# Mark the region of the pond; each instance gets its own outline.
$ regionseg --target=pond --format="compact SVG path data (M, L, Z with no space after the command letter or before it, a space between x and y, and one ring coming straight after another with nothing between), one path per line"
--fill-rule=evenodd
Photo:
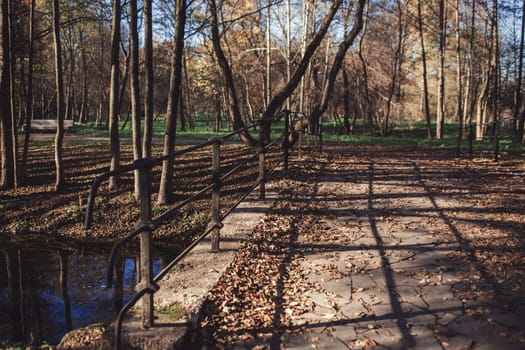
M11 340L33 343L45 342L56 345L67 331L99 322L108 323L114 320L119 310L131 298L137 279L136 267L137 255L132 251L124 252L114 270L114 288L106 288L107 261L111 246L96 246L74 250L43 249L11 246L0 249L0 343ZM158 273L181 250L154 247L154 274Z

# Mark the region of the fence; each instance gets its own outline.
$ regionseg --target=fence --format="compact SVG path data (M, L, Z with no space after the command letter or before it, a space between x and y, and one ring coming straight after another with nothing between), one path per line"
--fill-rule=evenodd
M230 214L255 188L259 187L259 197L264 200L265 194L265 185L267 178L279 165L283 164L284 170L288 171L288 161L291 147L290 138L291 126L293 122L292 113L285 111L271 120L272 124L284 118L283 132L273 142L265 132L270 121L262 120L241 130L219 137L210 139L206 142L154 159L141 159L119 169L102 174L93 182L88 200L85 222L85 228L92 226L95 199L100 186L111 177L133 172L138 172L139 190L140 219L137 224L137 228L116 243L113 247L110 254L107 273L107 288L112 287L112 273L117 253L123 246L134 238L138 236L140 240L140 280L136 287L137 292L126 305L122 307L115 323L115 332L114 345L117 350L121 348L121 332L124 316L142 298L142 322L144 327L152 327L154 323L153 295L159 289L157 283L198 244L205 238L211 234L211 251L218 251L220 247L220 231L224 218ZM198 191L193 195L186 198L156 218L152 217L151 189L152 181L152 169L161 166L164 161L176 158L188 153L203 149L207 147L211 148L211 182ZM161 271L153 277L152 256L152 233L182 208L206 195L211 195L210 205L211 217L210 225L200 235ZM220 205L222 183L247 163L252 161L258 161L258 179L240 197L232 206L222 213ZM250 129L259 129L259 143L253 155L230 166L228 170L221 174L221 145L226 141ZM276 147L282 149L282 159L269 167L267 163L266 154L269 150Z

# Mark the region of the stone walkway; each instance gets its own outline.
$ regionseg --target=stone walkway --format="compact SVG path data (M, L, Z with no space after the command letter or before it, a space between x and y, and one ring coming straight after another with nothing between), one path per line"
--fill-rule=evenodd
M330 237L329 241L322 239L313 244L310 238L299 235L297 246L303 256L302 266L312 287L304 293L314 304L314 311L294 317L296 327L306 326L308 333L286 338L280 348L296 349L525 349L525 311L522 300L513 310L500 299L485 303L483 298L465 299L457 293L466 272L478 268L475 261L458 260L454 258L460 250L468 252L470 247L446 210L457 205L452 198L443 199L429 190L429 182L434 180L423 175L417 163L411 160L375 161L350 160L329 163L317 180L317 188L311 200L326 205L326 214L319 215L315 230L320 237Z
M303 302L308 305L306 313L296 313L286 305L276 305L270 316L278 318L272 324L279 324L279 316L291 317L291 325L261 330L261 338L226 344L231 349L453 349L525 349L525 299L518 293L505 293L505 288L522 288L488 271L484 256L495 252L524 259L519 247L506 250L503 238L510 242L515 233L507 227L523 221L523 211L514 208L500 215L498 205L488 208L485 201L480 208L473 208L474 204L498 194L497 188L472 191L463 175L476 176L480 175L451 159L426 161L412 155L407 157L366 156L319 157L314 177L305 176L298 167L289 179L276 186L282 193L277 202L303 203L296 206L284 206L282 213L274 206L274 214L295 217L297 231L290 243L290 259L301 271L293 276L305 276L307 288L296 289L292 303ZM202 259L213 262L220 256L208 254L208 243L200 250L207 258L197 255L167 281L169 285L157 300L162 304L189 302L193 306L202 301L209 288L225 273L240 240L257 225L270 202L258 204L254 201L240 208L239 216L225 226L224 233L231 232L230 242L235 243L211 270L209 262L201 272L189 272L195 278L205 280L204 287L181 292L186 283L180 280L188 267L196 267ZM179 348L190 349L192 342L180 344L181 328L176 338L173 329L166 327L163 332L153 331L148 347L162 349L179 342ZM507 176L518 176L515 188L507 191L519 201L523 200L525 168ZM286 188L287 181L297 181L298 186ZM515 268L524 266L525 260L508 266ZM491 236L502 241L489 245ZM435 170L435 166L451 167L455 169ZM473 240L488 239L482 246ZM268 287L256 285L255 289ZM491 167L489 173L496 174Z

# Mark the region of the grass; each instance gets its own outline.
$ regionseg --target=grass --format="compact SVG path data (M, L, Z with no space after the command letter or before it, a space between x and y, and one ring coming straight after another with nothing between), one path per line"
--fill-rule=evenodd
M427 138L426 122L398 122L391 134L387 137L374 136L364 127L362 121L357 121L355 135L341 135L326 121L324 122L323 141L347 142L354 144L367 144L401 146L417 146L447 149L456 149L458 123L446 123L443 139ZM181 132L179 124L176 137L190 139L207 139L212 137L223 136L231 132L227 122L223 121L223 126L217 134L213 130L213 119L207 119L203 116L198 116L193 122L193 128ZM76 123L69 133L79 135L110 136L105 124L97 126L94 121L83 124ZM513 143L510 130L502 130L503 137L500 138L500 151L516 151L521 152L525 151L525 146ZM154 137L162 138L165 132L165 119L161 116L154 121L153 128ZM475 150L493 150L496 144L487 137L484 141L474 141L473 146ZM130 138L132 134L131 123L127 122L125 126L122 122L119 127L121 137ZM283 120L272 124L272 138L277 138L283 131ZM469 146L468 140L463 140L461 146L463 150L467 150ZM251 133L257 138L257 131L252 129ZM435 123L431 128L435 133ZM233 137L232 140L238 140L238 137Z
M373 136L368 133L363 133L363 127L361 123L356 126L357 134L353 135L339 135L333 132L333 128L325 127L323 136L323 140L330 141L347 142L357 144L370 144L381 145L404 146L417 146L447 149L456 149L457 143L458 123L449 123L445 124L444 135L443 139L427 138L426 122L400 122L388 137ZM513 143L510 130L502 130L499 148L503 151L525 151L525 146ZM494 150L495 142L490 140L489 136L482 140L473 142L473 148L476 150ZM463 140L461 143L462 150L468 150L469 144L469 140ZM435 134L436 127L434 123L431 128Z

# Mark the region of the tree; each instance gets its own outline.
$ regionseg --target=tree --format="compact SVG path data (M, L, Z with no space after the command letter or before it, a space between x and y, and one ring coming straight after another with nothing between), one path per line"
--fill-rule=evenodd
M330 9L323 19L323 21L318 30L315 32L305 48L303 56L298 66L289 81L276 91L263 115L263 119L269 119L274 116L277 111L285 101L294 91L297 87L306 71L309 65L310 61L316 50L318 48L327 32L334 17L342 3L342 0L336 0L331 2Z
M143 0L144 8L144 43L145 49L144 64L145 68L144 101L144 131L143 148L142 152L143 156L147 158L151 157L151 153L153 130L153 116L154 112L153 109L154 103L153 78L153 54L152 21L153 21L152 14L152 0Z
M417 0L417 10L418 14L417 18L418 22L418 31L420 40L421 50L422 69L423 89L423 100L424 112L427 129L427 137L432 139L431 119L429 103L428 81L427 66L427 60L425 46L423 25L422 6L421 2L424 0Z
M121 10L120 0L113 0L113 10L111 42L111 71L110 90L109 113L110 142L111 156L110 170L113 171L119 169L120 165L120 150L119 129L118 125L120 104L119 95L120 73L120 58L119 54L120 50ZM114 176L110 178L109 187L111 189L116 189L118 186L118 178Z
M234 129L240 131L239 136L244 143L250 147L255 146L256 142L245 128L245 124L240 111L238 98L233 75L231 68L221 46L218 25L218 13L215 0L208 0L211 16L210 21L211 27L212 41L216 57L223 74L228 95L228 104L229 114L233 124Z
M168 98L168 105L166 115L166 135L164 139L164 145L163 154L168 157L163 163L160 185L157 202L159 204L168 204L171 200L174 158L169 156L174 150L175 146L177 110L180 97L182 74L182 60L184 52L184 36L186 17L186 0L176 0L175 29L175 35L171 62L170 85L170 92Z
M461 143L463 136L463 129L464 125L463 114L463 109L462 102L463 104L462 93L462 71L461 48L461 37L460 14L460 0L456 0L456 62L456 72L457 94L456 119L458 122L458 136L456 154L459 158L461 151Z
M9 0L0 0L0 92L0 125L1 135L0 139L1 153L2 158L1 167L0 188L5 189L15 187L15 164L13 139L12 128L11 110L10 89L10 84L9 77L10 67L9 50L10 52L9 41L8 11L9 4Z
M439 49L438 91L437 114L436 137L438 139L442 139L444 135L445 112L445 66L446 44L447 20L446 0L439 0Z
M25 126L23 147L21 168L20 175L22 180L25 181L27 174L27 163L31 126L31 121L33 117L33 78L34 44L34 28L35 0L30 0L29 19L28 58L27 88L26 99L26 107Z
M64 124L65 111L64 92L62 65L62 51L60 33L60 17L59 0L53 0L53 28L54 40L55 62L56 94L57 116L56 115L57 125L55 140L55 162L56 172L55 191L61 191L65 184L65 179L62 156L63 148Z
M137 0L130 0L129 4L130 6L130 67L131 101L132 123L132 130L133 156L134 160L142 159L141 138L141 124L139 83L139 59L138 26L137 22L138 18ZM139 180L138 171L135 171L135 195L138 199L139 189Z
M309 119L314 124L314 130L317 130L322 114L326 111L333 89L337 76L341 68L347 52L357 36L363 28L363 13L366 2L366 0L358 0L357 7L355 14L354 25L352 29L349 33L345 33L344 39L339 46L336 54L333 60L329 74L328 79L325 81L322 93L321 101L315 105ZM350 7L347 11L351 11Z
M525 0L524 0L522 4L521 30L520 35L520 42L518 52L519 59L518 60L518 72L515 96L515 104L513 114L514 120L518 120L517 130L515 136L515 141L519 143L523 142L525 122L525 100L523 97L522 87L523 71L524 42L525 40Z

